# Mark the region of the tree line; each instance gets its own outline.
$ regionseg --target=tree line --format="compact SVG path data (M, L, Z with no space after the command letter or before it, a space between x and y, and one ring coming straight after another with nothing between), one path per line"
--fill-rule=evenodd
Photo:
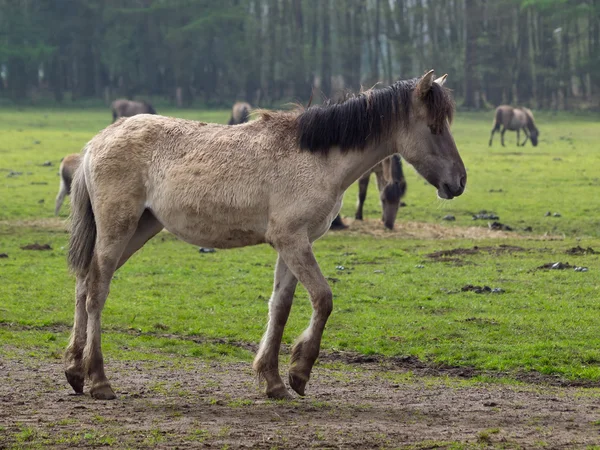
M421 75L427 69L450 74L448 83L462 106L475 109L510 103L550 109L597 108L600 102L600 0L134 0L0 0L0 97L15 102L37 102L50 99L58 103L75 102L83 99L162 98L183 107L198 103L221 106L241 98L255 105L270 106L289 101L307 102L313 90L327 97Z

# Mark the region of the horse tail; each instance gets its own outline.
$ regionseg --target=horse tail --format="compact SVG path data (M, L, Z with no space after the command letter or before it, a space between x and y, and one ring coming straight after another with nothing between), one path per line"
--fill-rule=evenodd
M493 131L498 131L503 121L503 112L501 108L500 107L496 109L495 116L493 124Z
M96 224L89 193L85 177L84 163L82 163L75 173L72 185L71 208L71 232L68 259L68 263L71 270L77 275L83 275L87 274L94 252L97 231Z

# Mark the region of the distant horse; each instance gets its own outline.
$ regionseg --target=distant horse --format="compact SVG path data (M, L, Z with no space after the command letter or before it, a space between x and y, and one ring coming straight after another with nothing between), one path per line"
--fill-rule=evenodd
M163 228L191 244L220 248L230 248L269 243L278 253L267 328L252 366L266 385L267 396L280 399L291 397L279 373L278 358L282 336L298 281L308 290L313 309L311 323L292 348L288 381L293 390L303 396L320 348L323 331L333 307L332 292L314 257L313 242L327 232L333 218L338 214L345 190L370 168L398 151L437 191L439 198L451 199L464 193L467 174L449 128L455 106L449 93L431 71L418 79L399 81L386 88L367 91L338 104L279 112L260 111L258 119L238 126L227 126L160 116L142 115L120 120L104 129L85 146L82 164L73 181L71 235L68 263L76 276L76 295L74 325L64 361L66 378L76 393L82 393L86 378L91 383L90 395L98 400L116 398L105 373L101 348L101 316L114 272Z
M524 107L516 108L506 105L502 105L496 108L494 121L488 146L492 145L493 136L502 126L501 137L501 143L504 147L504 134L506 130L517 131L517 146L524 146L530 137L533 147L537 146L538 140L539 132L535 125L532 111ZM526 137L522 144L520 144L520 130L523 129Z
M396 154L385 159L363 175L359 180L358 206L355 215L355 219L359 220L363 220L363 208L366 197L370 177L372 173L376 174L377 183L380 195L380 200L382 207L382 220L386 228L393 229L398 209L402 206L401 199L405 194L406 190L406 183L402 169L402 164L400 156ZM331 230L338 230L347 228L339 215L332 221Z
M113 124L119 117L130 117L139 114L157 114L153 106L145 101L140 102L123 99L119 99L112 102L111 106L113 117Z
M76 170L79 166L81 162L81 155L78 153L67 155L62 161L59 168L60 182L59 192L56 198L55 209L54 213L57 217L65 197L70 194L73 177Z
M251 106L245 102L238 102L233 105L232 111L232 115L227 125L235 125L244 123L249 120L249 115L251 110Z

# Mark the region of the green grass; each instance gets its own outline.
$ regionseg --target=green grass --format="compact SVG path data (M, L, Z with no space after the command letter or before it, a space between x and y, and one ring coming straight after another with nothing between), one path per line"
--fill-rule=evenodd
M597 208L599 154L595 145L600 127L595 120L564 115L538 115L541 137L538 148L514 146L515 135L506 133L507 148L487 146L492 115L459 114L452 129L469 173L468 192L451 202L437 201L434 189L405 166L408 183L407 208L401 208L398 221L441 223L446 227L487 225L472 220L470 215L483 209L497 213L501 221L518 229L531 225L534 237L547 233L566 236L561 240L432 240L381 238L340 233L327 235L314 245L323 273L332 280L335 308L324 335L323 348L391 356L413 355L425 360L495 371L530 370L563 376L569 379L600 380L600 337L597 332L599 255L568 256L564 251L577 245L600 249L600 223ZM204 254L163 232L116 274L103 317L103 346L108 358L159 360L174 357L250 360L252 355L235 344L239 341L258 343L265 327L275 254L268 245ZM106 110L0 110L0 252L10 256L0 260L0 354L9 357L27 355L57 359L65 346L73 313L73 278L66 270L67 233L54 228L28 226L16 221L51 218L58 185L57 169L61 156L77 151L111 119ZM496 247L501 243L524 247L520 252L484 252L460 257L461 264L433 261L425 255L438 250L477 245ZM290 344L309 322L311 307L305 290L299 287L284 341ZM228 111L171 111L172 115L224 123L228 119ZM589 272L534 270L541 265L556 260L589 267ZM483 295L459 291L466 283L503 288L506 293ZM365 213L373 218L380 215L373 181ZM353 216L356 186L349 190L342 213ZM19 247L34 242L51 244L51 251L24 251ZM456 223L440 222L445 214L456 215ZM562 217L544 217L545 211L560 212ZM54 163L51 167L40 166L46 160ZM23 175L9 176L9 169ZM68 214L68 201L61 216Z

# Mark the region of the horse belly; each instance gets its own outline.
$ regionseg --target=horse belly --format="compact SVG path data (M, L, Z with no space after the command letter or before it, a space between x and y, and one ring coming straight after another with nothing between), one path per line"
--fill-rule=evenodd
M253 205L246 207L234 207L230 205L204 201L194 202L194 204L179 203L165 199L149 200L146 205L167 230L181 239L189 243L200 246L219 248L234 248L260 244L265 242L265 235L268 221L267 209L259 205Z

